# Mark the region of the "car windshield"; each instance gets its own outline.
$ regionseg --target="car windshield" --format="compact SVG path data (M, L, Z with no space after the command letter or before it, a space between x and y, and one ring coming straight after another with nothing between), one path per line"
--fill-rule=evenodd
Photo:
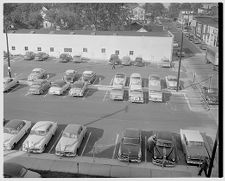
M46 135L46 131L42 130L31 130L30 134L33 135L38 135L42 136Z
M5 129L4 127L4 133L17 134L18 132L18 130L14 130L16 129L6 127Z
M60 88L64 86L66 83L64 82L54 82L56 83L52 83L52 87L60 87Z
M63 132L63 137L72 138L76 139L77 137L77 135L73 133Z
M139 144L139 139L137 138L132 138L124 137L123 143L126 144L131 144L135 145Z

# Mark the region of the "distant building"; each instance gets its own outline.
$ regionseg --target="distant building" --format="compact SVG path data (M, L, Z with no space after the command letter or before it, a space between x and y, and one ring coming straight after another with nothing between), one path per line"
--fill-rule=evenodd
M40 12L41 15L43 19L43 28L49 28L53 27L53 24L47 20L46 16L48 9L47 8L43 6Z
M194 11L187 10L184 10L180 11L178 19L178 23L182 24L183 25L190 25L190 24L193 19L194 15Z
M139 6L140 5L132 5L134 6L129 6L131 10L133 17L132 15L132 20L135 21L144 21L145 19L145 9L144 8Z
M198 8L198 15L210 15L213 7L218 7L218 4L216 3L203 3L201 8Z

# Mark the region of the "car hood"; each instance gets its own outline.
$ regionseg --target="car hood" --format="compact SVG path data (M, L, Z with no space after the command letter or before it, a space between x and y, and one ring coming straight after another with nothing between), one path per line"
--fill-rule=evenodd
M205 147L203 146L197 146L195 147L187 147L187 155L193 158L206 157L204 156L208 157L209 156L207 151Z
M157 144L154 148L154 157L155 157L163 159L164 153L166 156L166 158L172 160L170 159L175 159L174 150L174 148L172 147L165 147L157 146Z
M29 148L41 145L43 145L43 143L45 140L45 136L35 135L29 135L25 142L23 143L28 146L29 146Z
M110 94L113 96L122 96L123 95L123 91L115 90L111 90Z
M83 90L80 88L71 88L70 91L70 93L79 93Z
M133 91L132 92L131 91L129 95L131 96L138 97L143 97L143 92L139 92Z
M177 82L175 81L168 81L168 85L172 87L177 86Z
M71 138L61 137L61 138L56 147L56 150L59 151L74 151L78 142L78 140L73 138Z
M129 155L127 154L132 155L138 155L138 154L140 150L140 146L139 145L125 144L121 143L121 148L120 146L121 152L121 154Z
M4 143L6 143L10 141L12 139L14 139L12 138L16 135L8 133L4 133Z

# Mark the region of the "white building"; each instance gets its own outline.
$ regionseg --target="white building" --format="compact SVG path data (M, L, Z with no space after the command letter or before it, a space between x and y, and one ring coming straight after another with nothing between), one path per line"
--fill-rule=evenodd
M19 30L12 32L8 32L9 45L9 49L12 54L24 54L28 51L36 52L40 51L48 53L50 56L54 56L58 57L62 53L66 52L72 55L80 54L84 57L92 59L108 61L111 54L118 54L121 59L124 56L130 56L130 58L134 60L137 56L141 56L145 61L152 62L157 62L161 60L161 58L166 57L172 60L172 53L173 35L169 32L164 31L160 32L117 32L95 31L97 32L89 31L51 31L47 29L35 30L29 30Z
M179 23L185 25L190 25L190 24L193 19L194 15L193 16L194 12L194 11L187 10L185 11L184 9L182 12L181 10L179 14L178 21Z

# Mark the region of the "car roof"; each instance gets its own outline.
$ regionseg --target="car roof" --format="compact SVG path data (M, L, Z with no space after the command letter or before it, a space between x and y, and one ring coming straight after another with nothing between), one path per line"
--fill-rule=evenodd
M159 131L155 134L157 135L157 139L165 140L172 141L172 134L170 132L164 131Z
M117 73L116 72L115 77L120 76L124 76L125 78L126 75L122 73Z
M70 69L66 70L67 75L68 74L77 72L75 70Z
M155 74L150 74L149 77L149 79L160 80L160 79L159 75Z
M24 126L25 122L22 120L16 119L12 119L14 120L11 120L8 122L7 123L5 126L5 128L10 128L17 129L22 123Z
M138 73L133 73L129 76L132 77L140 77L142 76Z
M188 142L189 141L204 142L203 138L199 131L197 130L183 130L183 132Z
M139 129L131 128L127 128L126 130L125 128L124 135L123 133L124 137L133 138L139 138L140 134L140 130Z
M91 71L84 71L83 74L93 74L95 72Z
M46 131L44 130L48 129L49 126L53 124L53 122L49 121L40 121L36 123L32 128L32 130L42 131Z
M78 124L68 124L64 130L64 132L71 133L77 133L80 128L82 125Z
M42 71L44 69L40 68L35 68L31 71Z
M4 175L14 176L18 176L21 169L24 168L26 168L21 165L16 163L8 162L4 162Z

